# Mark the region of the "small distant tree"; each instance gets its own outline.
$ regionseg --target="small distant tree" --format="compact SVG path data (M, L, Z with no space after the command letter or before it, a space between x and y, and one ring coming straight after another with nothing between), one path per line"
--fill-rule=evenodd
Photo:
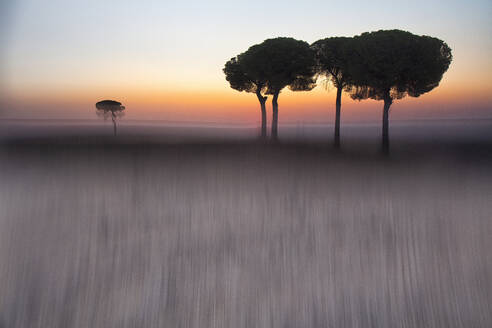
M255 93L260 103L261 113L261 138L266 139L267 132L266 121L266 103L267 97L262 94L266 91L266 81L263 75L255 69L248 69L243 63L244 56L253 57L248 59L250 62L261 61L261 58L256 58L251 54L244 54L244 53L227 61L223 70L226 76L226 80L230 83L231 88L239 91L243 91L251 93Z
M291 38L279 37L280 38L268 39L260 44L250 47L243 59L247 72L251 70L264 77L266 81L266 94L273 94L272 103L272 140L278 140L278 101L279 93L286 87L293 91L308 91L312 89L316 86L315 76L315 64L314 53L308 43Z
M113 123L114 129L114 136L116 136L117 132L116 119L123 117L125 108L121 103L116 101L110 100L102 100L104 101L97 102L95 106L96 106L96 112L98 116L103 117L106 121L106 119L111 118Z
M353 48L353 38L343 37L332 37L316 41L311 46L315 53L316 63L316 71L318 75L326 77L333 85L337 89L336 100L336 114L335 118L334 147L340 148L340 126L342 90L351 91L352 84L352 80L350 76L350 64L355 60Z
M396 30L382 30L375 32L366 32L354 38L357 57L351 64L350 74L354 80L354 87L351 92L351 98L360 100L369 98L384 101L382 132L382 149L385 154L389 153L389 113L390 107L394 100L403 98L407 95L417 97L432 90L439 85L443 75L447 70L452 60L451 48L443 41L429 36L418 36L406 31Z

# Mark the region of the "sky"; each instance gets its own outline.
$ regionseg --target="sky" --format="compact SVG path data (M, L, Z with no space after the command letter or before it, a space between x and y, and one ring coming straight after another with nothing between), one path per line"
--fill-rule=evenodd
M94 103L103 99L120 100L126 107L127 119L242 122L257 122L260 118L259 105L255 95L233 90L225 79L222 69L227 60L268 38L286 36L310 42L332 36L352 36L367 31L396 28L441 38L453 49L453 62L438 88L420 97L398 100L392 107L392 119L435 118L492 118L492 0L458 1L312 1L182 1L142 0L138 1L52 0L2 0L0 11L0 118L24 118L97 119ZM280 121L302 121L311 122L332 121L334 116L335 90L323 82L311 92L283 91L279 99ZM374 100L354 101L344 95L342 106L342 120L380 120L382 104Z

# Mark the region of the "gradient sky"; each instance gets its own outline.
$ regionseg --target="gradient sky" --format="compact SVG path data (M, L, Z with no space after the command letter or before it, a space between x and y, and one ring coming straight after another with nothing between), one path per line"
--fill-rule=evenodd
M300 1L293 3L286 1L138 1L8 0L1 5L0 42L0 118L96 118L94 103L102 99L116 99L127 105L127 118L142 119L229 121L256 122L259 118L259 105L254 94L240 93L230 88L222 72L224 63L250 46L271 37L289 36L311 42L330 36L351 36L366 31L397 28L444 39L453 50L454 59L440 86L431 92L418 98L408 98L396 102L392 110L392 119L435 117L492 117L492 0L453 1ZM332 121L335 92L320 85L312 92L297 92L283 91L280 97L280 120ZM379 119L382 104L371 100L356 102L343 97L342 120Z

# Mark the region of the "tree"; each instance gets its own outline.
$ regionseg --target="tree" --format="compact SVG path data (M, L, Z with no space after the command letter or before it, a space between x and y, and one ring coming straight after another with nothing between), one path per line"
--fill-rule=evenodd
M278 37L280 38L268 39L257 45L250 47L243 58L244 66L247 72L253 71L255 75L262 76L266 81L266 94L273 94L272 103L272 140L278 140L278 99L280 91L288 86L291 91L308 91L314 88L316 85L314 77L315 73L315 65L314 52L306 42L284 37Z
M119 102L111 100L102 100L104 101L97 102L95 106L97 110L96 111L97 115L103 117L105 120L111 117L113 123L114 129L114 136L116 136L117 132L116 119L124 116L125 107Z
M351 92L351 98L360 100L369 98L384 101L382 132L382 147L385 154L389 154L389 109L394 100L403 98L407 95L417 97L432 90L439 85L443 75L447 70L452 60L451 48L443 41L429 36L418 36L406 31L396 30L381 30L376 32L366 32L354 38L357 57L351 64L350 74L354 80L354 87Z
M311 47L315 52L316 66L316 71L318 75L323 76L330 80L337 90L336 101L335 131L334 132L334 146L340 149L340 127L341 105L341 96L343 90L350 91L352 84L350 74L350 63L357 59L352 57L354 56L353 47L353 38L343 37L332 37L319 40L312 44Z
M314 53L306 42L296 40L292 38L276 38L266 40L260 44L251 46L247 51L230 60L225 64L224 73L232 88L237 90L256 93L261 106L262 116L262 137L266 138L266 110L265 105L267 97L262 94L273 94L272 105L273 110L272 127L272 139L278 140L278 96L282 89L288 86L292 91L310 90L315 87Z
M248 56L251 65L254 61L262 60L259 58L255 58L254 55L244 53L227 61L223 70L226 76L226 80L230 83L231 88L240 91L244 91L252 93L255 93L260 103L261 111L261 138L266 139L266 103L267 97L262 94L266 91L266 82L263 76L255 69L247 71L247 68L242 65L242 58Z

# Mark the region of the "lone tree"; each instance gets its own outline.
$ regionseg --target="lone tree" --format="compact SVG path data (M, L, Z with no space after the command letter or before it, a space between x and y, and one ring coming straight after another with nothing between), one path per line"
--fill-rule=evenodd
M350 66L352 61L357 60L354 56L353 45L353 38L343 37L332 37L319 40L312 44L311 47L315 52L316 66L316 71L319 76L323 76L330 80L333 85L337 90L336 99L336 114L335 119L334 146L340 149L340 127L341 105L341 96L343 90L350 92L352 89L352 82L350 74Z
M273 94L272 103L272 140L278 140L278 99L280 91L288 86L291 91L308 91L312 89L316 86L315 76L315 62L314 53L308 43L291 38L279 37L280 38L268 39L260 44L250 47L244 59L244 64L248 71L253 70L260 73L266 80L266 94Z
M223 70L226 76L226 80L230 83L231 88L240 91L244 91L252 93L255 93L260 103L261 111L261 138L265 140L267 135L266 118L266 103L267 97L262 94L266 91L266 81L264 76L256 69L257 65L252 65L253 67L248 69L243 63L243 58L248 56L248 60L251 64L256 61L261 63L261 58L255 57L255 54L243 53L227 61Z
M355 81L355 86L352 91L351 98L360 100L369 98L384 101L382 132L382 149L385 154L389 154L389 136L388 129L389 109L395 99L400 99L406 96L417 97L432 90L439 85L443 75L447 70L452 60L451 48L443 41L429 36L418 36L406 31L396 30L382 30L375 32L367 32L355 37L355 44L358 57L351 65L351 74Z
M117 132L116 119L124 116L125 107L119 102L111 100L104 100L96 103L96 111L97 115L103 117L105 120L111 117L113 123L114 129L114 136L116 136Z

